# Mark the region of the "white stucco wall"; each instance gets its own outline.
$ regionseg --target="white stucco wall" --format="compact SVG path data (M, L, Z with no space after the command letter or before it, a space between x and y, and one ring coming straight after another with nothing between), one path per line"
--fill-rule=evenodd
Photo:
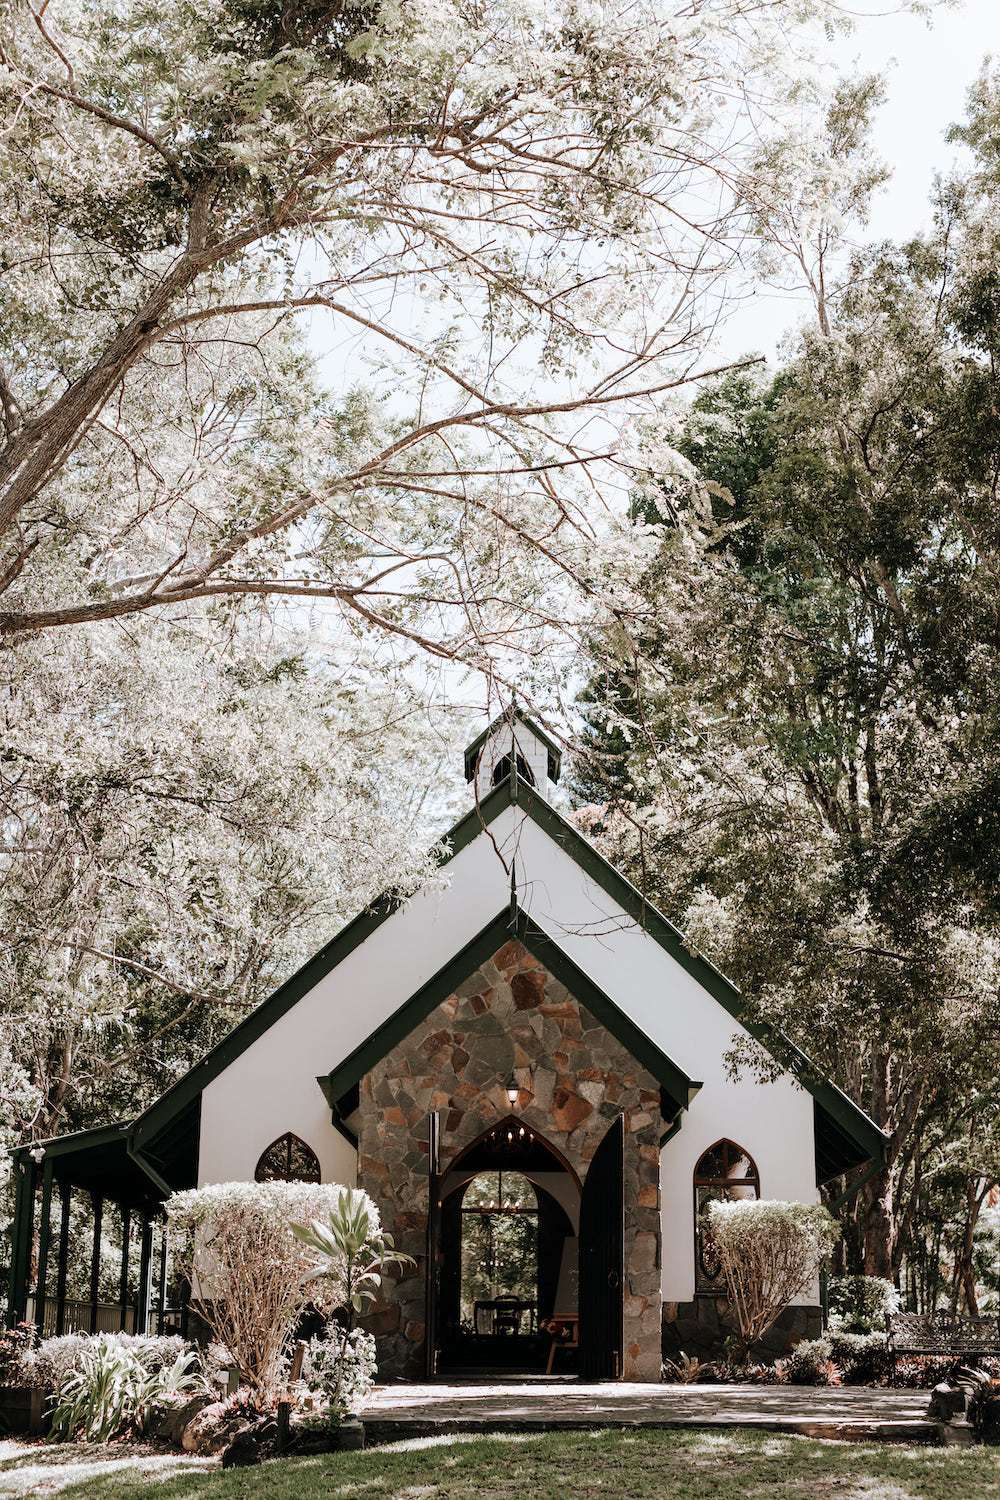
M324 1180L356 1182L356 1154L332 1124L330 1110L315 1079L339 1065L509 903L509 880L488 838L477 839L449 863L447 889L418 892L206 1087L202 1099L199 1184L251 1178L261 1152L287 1130L299 1135L319 1156Z
M515 867L520 905L561 948L686 1074L704 1084L683 1117L682 1129L664 1148L661 1164L663 1296L667 1301L689 1301L694 1292L693 1170L702 1153L723 1136L735 1141L755 1159L764 1197L816 1202L812 1098L789 1077L767 1085L729 1078L723 1060L738 1028L729 1013L646 932L622 912L555 842L516 808L509 809L447 865L447 889L420 893L391 917L204 1090L202 1109L200 1182L247 1178L267 1144L290 1129L317 1151L325 1180L356 1181L356 1155L331 1124L330 1111L315 1079L340 1064L508 904L511 879L492 842Z
M665 1146L661 1159L662 1293L665 1300L684 1301L694 1296L693 1171L703 1152L726 1136L748 1151L758 1167L763 1197L808 1202L819 1201L815 1178L813 1100L790 1076L762 1085L747 1075L731 1079L723 1061L739 1028L726 1009L700 986L648 933L617 910L610 897L535 825L526 820L506 851L517 842L516 865L526 876L520 904L563 949L689 1077L704 1084L683 1116L681 1131Z

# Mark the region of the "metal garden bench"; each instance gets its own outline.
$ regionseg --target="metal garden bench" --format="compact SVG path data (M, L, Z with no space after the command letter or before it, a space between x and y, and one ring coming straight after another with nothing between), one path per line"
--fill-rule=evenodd
M1000 1356L1000 1320L997 1316L985 1317L964 1317L941 1312L928 1315L900 1313L886 1316L887 1343L894 1371L898 1357L912 1354L977 1360L984 1355Z

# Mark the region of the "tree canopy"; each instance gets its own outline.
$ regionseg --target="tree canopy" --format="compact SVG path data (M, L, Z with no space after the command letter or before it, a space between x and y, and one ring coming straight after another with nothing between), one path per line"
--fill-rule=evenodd
M8 228L0 300L0 637L210 600L324 598L356 623L410 638L432 653L487 667L501 647L539 651L541 625L566 618L568 593L598 594L598 521L613 533L613 509L597 496L592 469L629 471L617 431L659 392L691 377L712 310L707 301L750 227L755 187L748 148L754 103L779 112L793 94L800 119L808 73L787 67L809 21L840 14L828 0L701 0L657 6L446 2L315 3L311 0L120 0L95 10L62 1L8 0L0 14L0 211ZM324 391L294 325L304 315L329 346Z
M592 760L582 779L605 843L619 841L637 877L743 988L748 1016L795 1039L891 1134L888 1168L865 1186L847 1249L872 1274L898 1275L927 1185L975 1118L983 1132L995 1113L1000 965L995 883L998 633L997 425L995 176L983 151L975 174L941 189L934 232L901 247L875 246L850 255L837 295L821 303L775 374L734 374L699 396L679 423L679 446L692 466L687 484L651 485L637 515L660 533L658 557L646 576L646 629L599 636L604 660L589 687ZM973 142L996 98L996 80L983 78L966 132ZM968 1167L984 1200L991 1148L982 1140Z

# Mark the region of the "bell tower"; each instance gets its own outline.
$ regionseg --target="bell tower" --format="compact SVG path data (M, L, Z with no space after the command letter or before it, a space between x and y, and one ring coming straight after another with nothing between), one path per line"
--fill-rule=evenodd
M467 781L474 783L478 801L482 801L494 787L508 780L513 768L520 782L527 785L548 801L552 787L558 781L561 768L561 751L552 739L514 704L492 722L465 751L465 773Z

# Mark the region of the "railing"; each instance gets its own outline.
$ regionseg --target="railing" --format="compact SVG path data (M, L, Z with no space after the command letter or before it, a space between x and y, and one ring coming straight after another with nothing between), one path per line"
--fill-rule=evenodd
M88 1300L65 1299L62 1333L82 1332L88 1334L91 1330L93 1304ZM36 1298L29 1295L26 1306L26 1321L39 1324L43 1336L50 1337L56 1334L58 1319L58 1299L51 1297L45 1297L41 1320L36 1317ZM118 1332L123 1328L121 1304L97 1303L96 1332ZM125 1307L124 1331L130 1333L135 1330L136 1310L132 1304Z

